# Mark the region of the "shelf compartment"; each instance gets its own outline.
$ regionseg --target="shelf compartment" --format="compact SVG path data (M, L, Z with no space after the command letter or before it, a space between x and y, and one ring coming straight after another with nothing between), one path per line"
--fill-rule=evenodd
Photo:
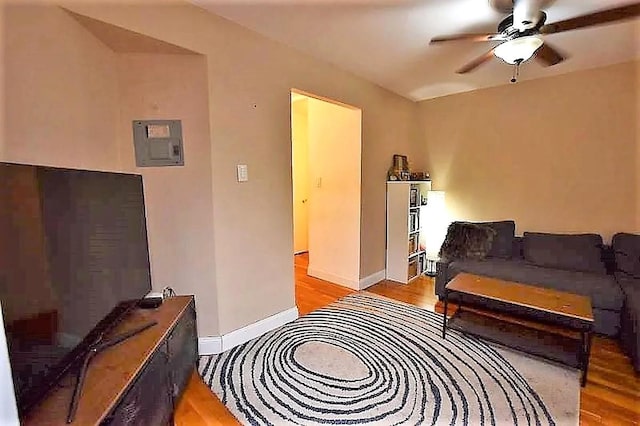
M419 232L412 232L414 233L410 233L408 241L408 254L409 256L419 251Z
M468 311L463 308L458 310L447 322L447 329L452 329L490 341L504 346L567 365L576 368L580 368L581 341L570 337L528 327L474 312Z
M419 275L419 259L420 258L416 257L414 259L409 261L408 266L408 281L410 281L415 278Z
M420 250L409 254L408 259L410 259L419 255L427 253L423 250Z
M420 227L420 218L419 211L417 210L413 210L409 212L408 221L408 226L409 232L419 231Z

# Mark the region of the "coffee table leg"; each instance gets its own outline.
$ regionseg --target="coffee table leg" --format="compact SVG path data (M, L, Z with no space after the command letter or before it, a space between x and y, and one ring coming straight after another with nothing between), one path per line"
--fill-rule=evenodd
M448 292L445 288L444 299L444 305L443 322L442 335L443 339L445 338L447 322L448 302Z
M586 385L588 369L590 357L591 344L592 338L592 333L590 329L589 331L581 333L582 347L582 373L581 386L583 387Z

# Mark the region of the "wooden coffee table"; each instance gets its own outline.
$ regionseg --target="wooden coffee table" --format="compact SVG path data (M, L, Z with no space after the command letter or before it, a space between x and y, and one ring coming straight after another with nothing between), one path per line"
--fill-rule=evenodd
M445 339L447 327L453 329L576 368L582 371L581 386L585 385L587 376L593 327L593 316L590 298L570 293L487 277L464 273L460 273L445 286L443 325L442 335ZM474 308L471 304L463 306L461 301L462 297L458 297L458 309L451 318L447 318L449 298L454 292L482 302L491 301L493 308Z

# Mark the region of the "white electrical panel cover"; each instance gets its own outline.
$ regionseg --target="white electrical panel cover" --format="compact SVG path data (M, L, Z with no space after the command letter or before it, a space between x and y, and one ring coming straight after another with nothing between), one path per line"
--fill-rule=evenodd
M181 122L180 120L136 120L132 122L136 162L137 167L184 166L184 155Z

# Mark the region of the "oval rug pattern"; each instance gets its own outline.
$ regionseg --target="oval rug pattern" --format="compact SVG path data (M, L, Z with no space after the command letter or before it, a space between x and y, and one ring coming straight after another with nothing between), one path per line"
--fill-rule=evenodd
M526 425L577 424L578 416L574 395L564 399L562 392L579 393L578 376L569 372L567 378L551 383L559 373L545 370L559 367L512 353L503 357L504 352L479 340L451 330L443 340L441 336L441 315L413 306L360 291L224 353L199 358L198 369L205 382L242 424L381 424L449 424ZM514 363L541 376L539 382L545 382L541 393L514 367ZM553 411L547 406L551 400Z

